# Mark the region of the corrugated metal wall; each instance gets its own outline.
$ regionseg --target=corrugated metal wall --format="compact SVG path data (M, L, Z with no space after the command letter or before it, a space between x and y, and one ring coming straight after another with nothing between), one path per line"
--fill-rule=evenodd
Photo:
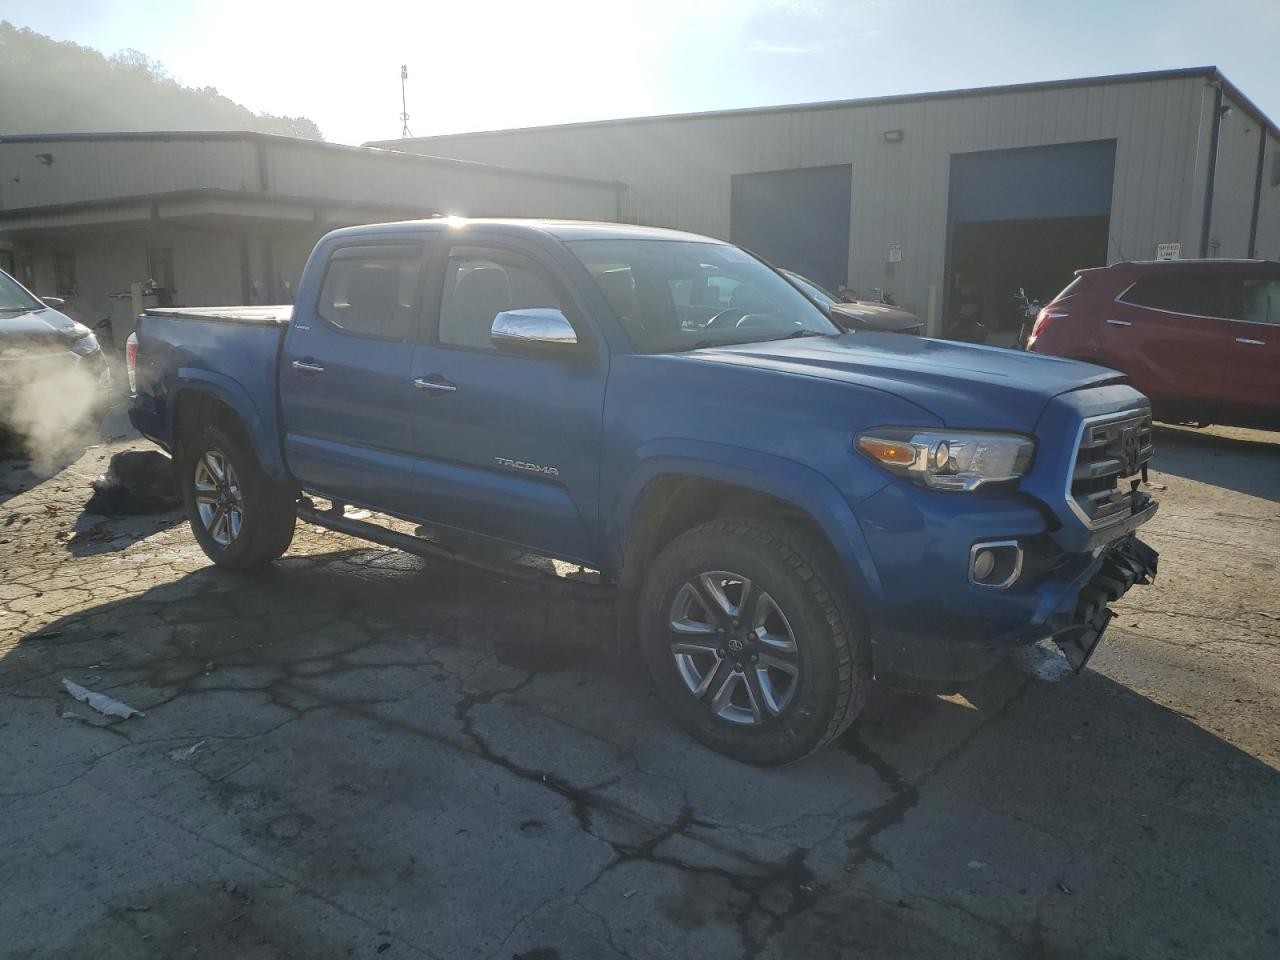
M530 216L617 220L617 190L609 184L530 175L522 172L446 161L435 163L386 151L330 150L272 141L266 146L272 192L288 195L418 205L435 212L471 216Z
M1259 216L1256 245L1256 256L1280 260L1280 139L1273 135L1268 137L1263 166Z
M256 146L250 141L225 139L155 141L135 139L97 139L0 142L0 209L12 209L185 190L200 187L252 191L259 189Z
M414 148L423 152L627 182L623 219L682 228L722 237L729 234L730 176L740 173L853 163L849 281L854 288L886 287L895 291L899 301L925 313L933 284L940 298L945 266L949 163L953 153L1108 139L1117 141L1109 259L1151 257L1158 241L1181 241L1186 256L1198 248L1202 213L1197 186L1203 184L1213 90L1202 76L1185 76L1140 81L790 111L680 118L414 140ZM902 243L902 261L886 281L887 252L891 243ZM903 130L901 142L886 142L883 134Z
M0 211L195 189L261 192L265 163L266 191L291 196L420 206L424 210L472 215L555 216L608 220L617 219L617 191L612 185L446 161L437 163L384 151L320 146L275 139L191 138L95 139L0 142Z
M1230 97L1224 96L1222 106L1231 108L1230 113L1221 119L1211 225L1209 235L1209 256L1242 258L1248 255L1260 141L1268 132ZM1274 199L1279 191L1270 187L1264 160L1263 200L1272 199L1270 207L1272 221L1280 214ZM1266 209L1265 204L1259 218L1260 237ZM1271 257L1279 253L1272 244Z

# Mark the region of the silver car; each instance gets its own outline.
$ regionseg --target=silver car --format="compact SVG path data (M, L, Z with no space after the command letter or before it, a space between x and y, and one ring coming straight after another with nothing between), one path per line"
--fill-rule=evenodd
M98 408L106 402L110 394L111 372L97 338L89 328L60 312L63 302L55 298L40 299L6 273L0 270L0 424L11 421L18 407L31 402L57 404L72 400L87 410Z

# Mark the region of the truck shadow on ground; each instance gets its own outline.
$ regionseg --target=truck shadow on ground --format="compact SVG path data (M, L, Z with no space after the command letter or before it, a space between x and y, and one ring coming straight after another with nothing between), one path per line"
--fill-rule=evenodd
M1159 471L1214 486L1275 502L1280 502L1280 434L1251 431L1252 438L1237 437L1199 430L1157 424L1154 429L1156 455L1152 465Z
M741 766L690 741L667 719L634 652L616 649L611 609L546 598L534 590L386 550L353 550L287 559L255 578L204 569L127 599L82 610L24 638L0 663L0 685L16 705L0 736L9 763L0 793L92 791L59 822L63 882L82 869L80 849L110 821L122 845L171 823L192 827L270 873L246 873L234 897L185 859L159 880L148 857L103 856L111 892L60 910L80 946L137 944L145 955L193 949L192 929L205 956L239 956L238 928L293 955L329 955L352 930L351 915L373 918L381 938L455 956L561 949L592 935L634 956L667 955L694 936L704 956L830 956L874 943L877 956L1259 956L1280 945L1273 908L1280 775L1218 737L1098 673L1047 684L1007 666L984 678L966 698L923 698L877 688L861 720L838 745L777 771ZM129 721L100 717L61 693L63 675L145 711ZM44 857L27 834L0 827L10 858ZM486 904L481 910L422 910L449 890ZM187 763L173 760L170 750L201 744ZM50 699L79 716L64 720L48 709ZM501 878L502 898L484 895ZM275 895L285 877L298 889Z

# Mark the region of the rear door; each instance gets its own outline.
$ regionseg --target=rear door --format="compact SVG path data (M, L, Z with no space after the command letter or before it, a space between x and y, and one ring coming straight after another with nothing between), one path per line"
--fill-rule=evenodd
M1211 421L1218 408L1223 390L1231 328L1222 277L1202 272L1161 272L1138 280L1106 307L1100 345L1106 362L1127 374L1136 388L1147 394L1165 415Z
M417 457L418 517L514 543L545 554L592 564L599 561L595 537L601 428L608 353L552 262L533 245L468 238L441 249L431 272L426 341L415 352L412 375L415 382L413 441ZM576 328L579 343L542 356L518 356L496 350L488 335L497 312L530 307L561 308Z
M1231 279L1231 299L1236 320L1231 331L1229 371L1224 392L1224 420L1237 423L1246 423L1269 429L1280 429L1280 277L1246 276Z
M287 464L306 490L390 511L407 511L413 504L412 436L410 415L416 399L411 383L412 343L419 329L424 250L422 242L374 242L362 237L360 241L332 248L314 309L299 304L282 350L279 386Z

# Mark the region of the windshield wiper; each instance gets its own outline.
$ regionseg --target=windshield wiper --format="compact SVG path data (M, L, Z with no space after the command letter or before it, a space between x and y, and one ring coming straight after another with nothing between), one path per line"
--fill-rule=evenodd
M768 339L787 340L808 337L815 337L830 336L830 334L825 334L819 331L804 329L800 329L780 337Z

